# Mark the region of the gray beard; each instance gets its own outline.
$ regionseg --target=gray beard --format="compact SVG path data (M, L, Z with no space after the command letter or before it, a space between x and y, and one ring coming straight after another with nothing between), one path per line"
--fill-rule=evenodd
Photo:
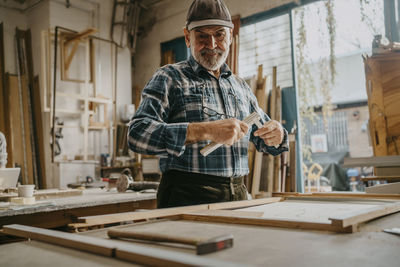
M216 48L212 50L205 48L198 52L194 52L193 46L191 46L191 52L195 60L201 65L205 68L210 71L215 71L219 69L224 63L225 62L229 52L229 50L224 51ZM216 55L209 55L210 52L214 52L218 54Z

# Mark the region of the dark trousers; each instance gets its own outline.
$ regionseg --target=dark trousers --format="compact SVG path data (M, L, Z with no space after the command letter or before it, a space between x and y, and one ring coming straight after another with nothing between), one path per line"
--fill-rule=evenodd
M235 178L215 176L196 173L185 172L174 170L170 170L162 175L161 181L157 193L157 208L162 208L193 205L220 202L243 200L247 200L247 189L244 184L243 177Z

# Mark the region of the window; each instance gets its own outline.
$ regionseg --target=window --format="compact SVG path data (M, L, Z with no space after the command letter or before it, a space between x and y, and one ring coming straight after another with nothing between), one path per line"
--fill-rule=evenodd
M243 78L248 78L256 75L257 71L258 65L263 64L264 74L268 75L272 74L272 70L273 66L277 66L277 83L281 88L293 86L292 69L292 64L290 30L290 19L288 13L277 17L251 24L242 26L240 29L239 38L239 76Z

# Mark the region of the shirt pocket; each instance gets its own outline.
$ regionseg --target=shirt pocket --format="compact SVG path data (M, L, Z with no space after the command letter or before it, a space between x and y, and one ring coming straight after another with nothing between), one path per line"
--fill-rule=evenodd
M226 119L225 113L224 110L224 106L219 102L214 94L209 94L205 93L204 96L202 104L202 108L204 119L208 121L220 120L221 119Z
M195 89L193 90L189 90L189 94L185 94L181 97L183 97L184 109L186 116L186 120L189 122L199 122L203 121L202 108L202 97L201 90L199 93L199 91Z
M219 91L211 86L204 88L203 99L203 112L205 120L210 121L225 119L235 117L235 110L234 108L236 100L232 101L230 94L223 99ZM227 108L231 112L226 113Z
M240 96L238 97L237 98L237 110L238 114L237 118L240 120L244 120L246 117L250 115L250 105L249 101L246 97Z

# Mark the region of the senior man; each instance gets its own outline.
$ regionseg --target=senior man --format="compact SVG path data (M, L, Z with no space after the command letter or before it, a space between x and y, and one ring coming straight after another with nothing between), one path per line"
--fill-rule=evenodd
M258 150L277 155L287 150L287 133L277 121L272 120L258 107L256 98L245 81L233 74L225 63L231 42L233 25L229 11L222 0L194 0L189 9L184 30L186 45L190 47L191 55L189 59L175 64L167 65L158 69L143 90L141 103L129 125L128 144L133 151L144 154L159 155L162 176L157 195L157 207L161 208L247 199L247 190L244 184L244 176L249 173L248 162L248 145L251 140ZM258 112L266 122L262 128L251 127L242 120L254 112ZM224 144L207 156L201 155L200 150L211 142Z

